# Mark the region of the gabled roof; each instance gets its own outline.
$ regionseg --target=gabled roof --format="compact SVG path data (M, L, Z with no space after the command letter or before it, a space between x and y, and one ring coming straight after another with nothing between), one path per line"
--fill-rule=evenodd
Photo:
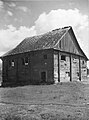
M72 26L71 29L70 29L75 39L76 43L84 57L88 60L89 60L81 48L79 44L73 31Z
M48 32L42 35L37 36L29 37L25 39L16 47L2 56L2 58L6 56L14 55L17 54L21 53L28 52L36 50L40 50L45 49L55 48L55 45L59 42L57 41L61 40L64 35L71 29L73 29L69 26L67 27L61 28L53 30L50 32ZM86 58L86 56L82 50L81 48L80 48L84 55Z

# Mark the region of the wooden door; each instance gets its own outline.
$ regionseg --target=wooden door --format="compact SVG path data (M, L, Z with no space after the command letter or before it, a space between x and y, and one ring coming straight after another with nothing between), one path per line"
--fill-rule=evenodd
M42 82L46 82L46 72L44 71L42 72L41 73L41 80Z

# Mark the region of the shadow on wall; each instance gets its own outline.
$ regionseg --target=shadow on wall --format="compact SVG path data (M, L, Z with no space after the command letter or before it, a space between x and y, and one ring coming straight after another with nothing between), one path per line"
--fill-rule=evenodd
M1 87L18 87L30 85L50 85L55 83L53 82L49 82L51 83L45 82L30 82L32 81L25 82L21 82L9 83L3 83L1 79L0 86Z
M0 67L0 85L1 87L2 77L2 71Z
M89 69L87 67L87 74L89 77Z

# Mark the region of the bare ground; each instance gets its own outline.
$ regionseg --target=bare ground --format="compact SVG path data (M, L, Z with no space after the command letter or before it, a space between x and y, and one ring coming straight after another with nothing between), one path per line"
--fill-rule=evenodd
M0 88L0 120L89 120L89 84L87 79L86 82L73 82L61 83L54 85L31 85L22 87L8 88Z

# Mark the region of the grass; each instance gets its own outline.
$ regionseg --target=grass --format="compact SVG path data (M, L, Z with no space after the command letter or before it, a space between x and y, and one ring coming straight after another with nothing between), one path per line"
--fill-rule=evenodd
M56 85L31 85L27 86L17 87L9 88L11 87L5 88L0 88L0 120L88 120L89 118L89 104L88 106L89 100L89 84L85 84L82 82L68 82L66 83L60 83Z
M0 120L88 120L88 116L86 115L85 110L84 108L74 107L76 108L67 106L50 105L46 106L42 105L27 105L29 106L19 105L20 106L14 105L16 106L10 106L6 108L5 109L4 111L0 112ZM87 112L89 112L88 110Z
M47 104L51 103L56 104L62 103L69 104L80 104L85 102L85 99L83 89L82 89L84 85L83 85L80 83L79 82L77 86L77 83L72 83L68 82L70 83L60 83L57 85L33 85L20 87L8 88L0 88L0 95L1 97L0 102L6 103L4 102L10 103L23 104L27 103L25 104ZM81 86L80 88L78 87Z

